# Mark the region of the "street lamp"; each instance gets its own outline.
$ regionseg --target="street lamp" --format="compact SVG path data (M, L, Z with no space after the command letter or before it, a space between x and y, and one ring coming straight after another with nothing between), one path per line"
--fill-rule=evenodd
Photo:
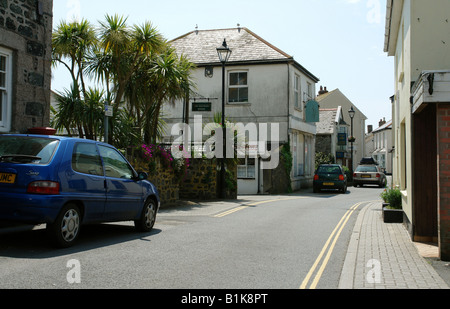
M352 106L348 113L350 113L349 114L351 121L351 134L350 138L351 146L351 171L353 175L353 144L355 140L354 136L353 135L353 120L355 116L355 112L356 113L353 107L354 106Z
M222 64L222 132L223 142L222 147L223 155L221 161L221 166L220 177L221 181L220 185L221 185L220 195L221 199L226 197L225 182L225 171L226 141L226 137L225 114L225 66L229 59L231 55L232 51L228 47L225 38L223 44L217 48L217 52L219 57L219 59Z

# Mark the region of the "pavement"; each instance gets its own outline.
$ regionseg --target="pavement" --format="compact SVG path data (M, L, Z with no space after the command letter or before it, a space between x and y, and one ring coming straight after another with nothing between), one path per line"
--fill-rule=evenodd
M339 289L450 289L450 262L440 261L437 245L413 242L403 223L384 223L382 216L382 201L371 203L360 211L351 237L339 285Z
M360 210L351 236L339 284L339 289L450 289L450 262L439 261L438 247L434 244L417 243L412 241L404 225L400 223L384 223L382 217L381 199L379 202L372 202ZM263 201L280 199L282 197L272 197L267 196L238 197L237 201L232 202L237 207L250 202L257 203ZM5 225L0 222L0 235L31 228L31 226L23 226ZM189 212L205 211L203 207L192 207ZM218 206L225 204L229 206L230 202L217 202L212 203Z

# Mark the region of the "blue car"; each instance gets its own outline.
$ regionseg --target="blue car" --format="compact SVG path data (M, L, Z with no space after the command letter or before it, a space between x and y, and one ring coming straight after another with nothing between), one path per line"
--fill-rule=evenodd
M133 221L138 231L147 232L152 230L160 204L159 194L156 187L148 181L146 173L137 173L122 154L112 146L104 143L81 139L64 137L15 134L17 135L0 135L0 220L20 222L34 225L45 224L51 238L58 247L69 247L77 240L82 224L106 222Z

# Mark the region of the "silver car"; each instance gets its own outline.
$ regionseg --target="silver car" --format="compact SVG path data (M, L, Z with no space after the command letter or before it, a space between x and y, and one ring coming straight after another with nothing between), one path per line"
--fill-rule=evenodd
M377 185L380 187L385 187L387 183L387 179L386 176L378 165L359 165L356 169L353 174L353 183L355 187L360 186L367 184Z

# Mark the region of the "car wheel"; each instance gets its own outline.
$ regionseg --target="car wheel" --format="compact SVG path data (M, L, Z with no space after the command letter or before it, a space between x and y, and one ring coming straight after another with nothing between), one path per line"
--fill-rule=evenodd
M47 224L47 230L51 239L56 246L62 248L66 248L72 246L78 238L80 230L81 224L81 214L79 208L74 204L67 204L62 210L58 216L53 224Z
M136 229L140 232L148 232L152 230L155 222L156 220L157 209L156 208L156 203L151 199L149 199L145 204L143 209L141 215L140 219L135 221L135 225Z

